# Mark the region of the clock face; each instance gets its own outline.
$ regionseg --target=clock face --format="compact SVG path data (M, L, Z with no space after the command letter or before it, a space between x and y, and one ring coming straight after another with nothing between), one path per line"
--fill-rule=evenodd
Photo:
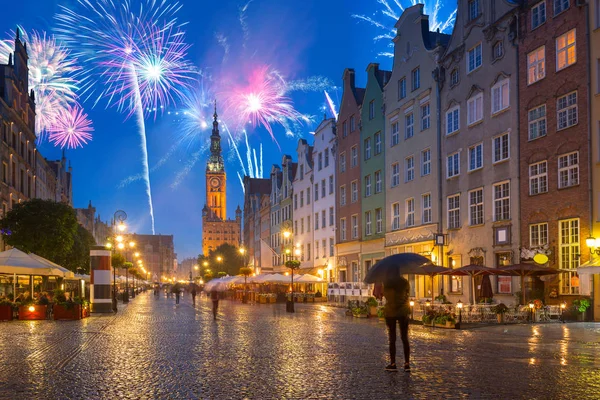
M210 184L213 188L217 188L220 184L220 183L219 179L215 178L213 178L210 180Z

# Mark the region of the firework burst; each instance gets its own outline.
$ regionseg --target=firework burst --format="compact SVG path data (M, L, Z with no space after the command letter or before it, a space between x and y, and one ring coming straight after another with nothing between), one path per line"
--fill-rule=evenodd
M69 106L56 114L56 118L49 130L49 141L62 148L67 148L72 149L80 147L92 140L92 136L93 128L91 122L80 106Z
M406 8L419 4L424 4L424 13L430 16L430 29L435 31L439 29L441 32L448 33L453 27L456 17L457 10L455 8L447 11L445 9L443 13L448 15L445 19L441 16L444 2L443 0L432 0L428 1L422 0L375 0L381 5L381 9L372 16L368 16L359 14L353 14L352 17L366 22L382 31L373 38L377 42L383 40L388 42L388 47L393 48L392 41L396 35L395 24L398 20ZM379 56L389 57L393 57L393 51L379 52Z

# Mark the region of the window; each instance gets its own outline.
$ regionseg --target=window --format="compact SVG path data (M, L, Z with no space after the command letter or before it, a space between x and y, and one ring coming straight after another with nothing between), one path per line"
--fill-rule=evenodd
M529 125L528 136L529 140L533 140L541 137L546 136L547 131L546 126L546 105L544 104L528 111L528 121Z
M415 157L411 156L405 159L405 168L406 174L405 179L406 183L414 180L414 158Z
M356 180L351 182L351 202L354 203L358 201L358 185Z
M294 233L297 234L299 233L298 226L298 220L294 221L295 223L294 229Z
M503 42L501 41L497 41L494 45L492 49L493 58L494 60L499 59L503 56Z
M301 220L301 234L304 234L305 226L304 221L305 221L303 217Z
M531 9L531 30L535 29L546 21L546 4L544 0L536 5Z
M559 130L567 128L576 125L578 122L577 92L575 91L563 96L558 98L557 103L557 129Z
M432 222L432 211L431 198L431 194L425 194L423 195L422 196L422 222L423 224L427 224Z
M345 172L346 170L346 156L345 152L340 154L340 172Z
M321 198L324 198L326 195L326 182L324 178L321 182Z
M327 225L326 210L322 210L321 215L321 227L324 229Z
M315 184L314 185L314 201L317 201L319 197L319 184L317 183Z
M575 34L577 30L573 29L572 30L560 36L556 40L556 53L557 71L561 70L569 66L574 64L576 61L576 39Z
M413 113L411 113L405 116L405 139L412 138L414 134L414 117Z
M375 153L375 155L381 154L382 149L381 133L379 132L378 132L374 134Z
M471 21L477 18L480 14L479 4L479 0L469 0L468 4L469 10L469 20Z
M545 76L545 46L543 46L529 53L527 57L528 71L528 84L534 83L544 78Z
M400 181L399 176L400 174L399 163L393 163L392 166L392 172L391 183L391 187L395 187L399 185Z
M302 165L300 165L300 179L301 181L304 177L304 166Z
M398 203L393 203L392 206L392 230L396 230L400 229L400 204Z
M334 177L335 176L331 175L329 177L329 193L330 195L334 193Z
M5 183L9 183L7 182L8 176L8 164L4 162L2 164L2 182Z
M453 293L458 294L462 294L462 283L463 277L461 276L451 276L450 283L450 292ZM455 261L456 260L453 259L449 260L450 265L454 265Z
M357 146L353 146L351 149L351 167L353 168L357 166L358 164L358 150Z
M468 51L467 62L467 72L469 73L480 67L482 64L482 44L480 43Z
M319 241L315 241L315 258L316 260L319 256Z
M451 196L447 197L448 221L448 229L456 229L460 228L460 195L459 194Z
M452 70L450 78L451 78L451 86L454 86L458 84L459 82L459 72L458 68L456 68Z
M575 152L560 156L559 155L558 164L558 169L559 177L558 188L564 188L580 184L579 183L578 153L579 152Z
M375 115L375 107L374 100L371 100L369 103L369 120L370 120L374 119Z
M406 96L406 80L405 78L401 78L398 82L398 99L400 100L405 98Z
M365 183L365 197L367 197L371 196L371 175L368 175L364 177Z
M400 122L396 121L392 123L391 128L391 146L394 146L398 144L399 142L399 123Z
M334 207L330 207L329 210L329 226L333 226L334 224Z
M329 240L329 256L332 257L334 256L334 240L335 239L331 238Z
M497 281L497 292L500 294L508 294L512 293L512 277L508 276L498 276ZM506 253L495 253L496 264L496 268L504 265L510 265L512 258L512 254L508 252Z
M342 132L343 138L347 137L348 133L347 127L347 123L345 120L342 125Z
M501 135L494 138L493 141L493 162L495 163L500 162L506 160L510 157L509 144L509 135L510 134L506 133Z
M479 93L470 99L469 99L467 103L467 122L469 126L483 119L483 93Z
M422 131L428 129L430 126L430 103L428 102L422 105L421 106L421 129Z
M412 71L412 91L414 91L420 88L420 68L417 68Z
M367 160L371 158L371 140L372 139L368 138L364 140L364 159Z
M594 0L594 7L595 11L594 20L594 28L596 29L600 28L600 0Z
M547 161L543 161L529 165L529 195L535 195L546 192L548 191L547 178Z
M353 215L351 216L352 228L352 237L353 239L357 239L358 237L358 217L357 215Z
M484 224L483 188L479 188L469 192L469 225L473 226L478 225Z
M510 220L510 182L504 182L493 185L494 211L494 221Z
M375 211L376 215L376 233L382 233L383 229L383 217L382 210L381 208L377 208Z
M317 230L319 229L319 213L317 213L319 212L315 213L314 218L314 229Z
M530 247L533 248L540 247L548 244L548 223L540 223L538 224L534 224L530 225Z
M559 14L569 8L569 0L553 0L554 2L554 16L558 15Z
M479 143L469 148L469 171L474 171L483 167L483 143Z
M447 157L447 178L451 178L460 174L460 157L458 152Z
M368 236L372 234L372 218L371 211L367 211L366 213L365 211L365 235Z
M382 191L382 175L381 170L379 170L374 173L375 177L375 193L381 193Z
M447 123L446 126L446 134L449 135L453 133L458 131L460 126L459 123L459 114L460 108L457 106L447 111L446 116Z
M311 190L310 188L311 187L307 188L306 193L306 203L307 205L310 204L311 200L311 192L310 194Z
M322 163L323 165L322 161L323 163L323 157L322 153L318 153L318 171L322 170L323 167Z
M415 225L415 203L414 198L411 198L406 200L406 225L407 227L411 227Z
M346 205L346 186L344 185L343 184L340 188L340 205L342 206Z
M350 117L350 132L354 132L355 128L355 119L354 115Z
M298 196L296 193L294 196L294 209L297 210L298 206Z
M421 174L422 176L426 176L430 174L431 172L431 151L430 149L426 149L421 152Z
M508 78L506 79L500 80L497 84L492 87L492 114L499 112L509 107L509 84L510 80Z
M310 215L308 216L307 217L307 232L310 232L311 230L311 219Z
M577 268L579 265L579 260L580 250L579 246L580 240L579 223L579 219L572 219L570 220L563 220L559 221L559 269L571 270L561 274L561 281L560 290L561 294L579 294L579 277L577 273Z

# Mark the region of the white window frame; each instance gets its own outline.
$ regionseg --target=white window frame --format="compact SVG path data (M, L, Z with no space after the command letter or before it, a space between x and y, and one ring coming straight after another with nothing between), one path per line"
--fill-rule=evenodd
M450 78L451 83L450 81L451 86L453 86L457 85L460 81L460 73L458 68L455 68L451 71Z
M364 179L365 179L365 197L370 197L372 193L371 188L371 175L369 174L370 175L366 175Z
M405 182L409 182L414 180L415 176L415 167L414 156L411 155L405 159Z
M502 40L498 40L498 41L494 43L493 48L492 46L493 59L496 60L501 59L504 54L504 49L503 42Z
M461 224L460 223L460 194L456 194L447 197L447 221L448 229L459 229Z
M414 135L414 114L411 112L405 115L405 136L404 138L405 140L413 137Z
M576 43L577 45L576 34L576 29L574 28L556 38L556 71L559 71L569 67L577 62ZM564 65L561 65L561 56L564 56ZM572 33L573 42L569 44L569 39ZM560 41L564 39L564 45L561 46ZM570 55L572 55L572 61L570 61Z
M353 180L351 183L351 203L354 203L358 201L358 180Z
M460 130L460 106L458 105L453 107L446 112L446 135L450 135Z
M399 164L397 161L396 163L392 163L391 168L392 171L391 176L391 187L397 187L400 183L400 169Z
M405 225L406 227L410 227L415 226L415 202L414 198L410 198L405 200Z
M557 100L557 130L561 130L569 128L578 124L578 91L573 91L571 92L559 97Z
M502 181L504 182L499 182L493 185L493 202L494 206L493 213L493 221L507 221L511 219L510 199L510 181Z
M378 234L383 232L383 210L382 208L378 208L375 210L376 218L376 233L378 233Z
M476 70L482 66L482 59L483 61L482 52L482 42L480 42L467 51L466 64L467 70L467 74L468 74ZM473 66L471 66L471 58L473 62Z
M468 171L470 172L478 170L483 168L483 142L481 142L469 147L468 156Z
M479 0L469 0L468 3L468 11L469 21L472 21L479 17L481 13Z
M369 160L371 157L371 138L368 138L364 140L364 158L365 160Z
M341 241L345 241L347 236L346 235L346 219L345 217L340 219L340 239Z
M351 147L351 168L354 168L358 166L358 146L355 145Z
M340 204L341 206L345 206L347 201L346 185L341 185L340 188Z
M558 160L558 188L561 189L569 187L576 186L579 184L579 163L580 159L578 151L568 153L559 155ZM566 176L566 180L562 178Z
M372 216L371 211L367 211L366 213L365 211L365 235L368 236L372 235Z
M547 119L546 104L543 104L528 110L528 140L531 141L543 137L547 135Z
M447 179L449 179L460 175L460 152L456 152L447 156L446 169L447 174L446 175Z
M422 198L422 217L421 215L422 224L428 224L432 222L432 210L431 195L430 193L426 193L421 196Z
M535 163L529 164L528 168L529 178L529 195L535 195L549 192L548 191L548 164L546 160Z
M492 150L493 162L494 164L498 163L503 162L510 159L510 136L508 132L500 135L496 136L492 139Z
M412 87L411 86L412 91L418 90L420 87L420 68L418 67L411 71L411 75Z
M400 204L399 202L395 202L391 204L392 213L391 211L392 219L392 231L399 230L400 228Z
M479 188L468 191L469 211L469 226L475 226L482 225L485 223L484 210L484 193L483 186Z
M545 223L529 224L529 232L530 248L536 248L544 246L549 243L548 238L548 224L546 221Z
M352 239L357 239L359 235L358 228L358 214L353 214L352 216L351 214L352 232Z
M420 107L421 113L421 131L423 131L430 128L430 103L428 102L424 104L423 103Z
M505 78L500 80L492 87L491 94L491 100L492 104L491 111L492 115L502 112L510 107L510 78Z
M382 171L380 170L376 171L375 170L374 176L375 174L375 193L381 193L382 191Z
M432 149L428 148L422 151L421 152L421 176L426 176L431 174L431 150Z
M374 155L377 155L381 153L382 151L382 147L381 132L376 132L374 135L374 143L375 151Z
M342 172L342 173L346 171L346 153L344 152L343 151L340 155L340 172Z
M391 147L392 147L399 144L399 122L397 119L393 121L391 121Z
M531 30L533 30L545 23L546 21L547 6L545 1L541 1L531 8ZM534 17L536 10L537 12L538 20L536 25Z
M553 7L554 17L567 10L570 6L570 0L553 0Z
M468 126L475 124L483 119L483 93L481 92L471 97L467 102L467 122Z
M402 77L398 82L398 100L401 100L405 98L406 96L406 77Z
M579 294L579 287L571 285L571 278L578 276L577 271L579 264L581 227L579 217L574 219L558 220L558 242L559 252L558 259L559 269L569 270L569 272L561 273L560 278L560 294Z
M545 78L546 74L545 73L546 70L545 65L545 46L541 46L536 49L532 51L527 54L527 81L528 85L530 85L541 80Z

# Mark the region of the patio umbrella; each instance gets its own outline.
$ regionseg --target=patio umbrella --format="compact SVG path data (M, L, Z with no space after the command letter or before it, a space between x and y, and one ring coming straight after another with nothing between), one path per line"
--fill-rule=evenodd
M447 271L447 268L440 266L434 265L430 264L432 265L426 265L419 268L423 271L422 275L426 275L430 277L432 286L431 290L432 292L432 299L433 301L434 285L434 279L433 281L434 276L438 275L443 272Z
M550 268L544 267L534 264L520 263L501 268L503 273L499 273L499 275L519 276L521 281L521 289L522 303L526 305L526 300L524 284L524 280L525 276L535 276L554 275L564 271L557 269Z
M430 260L423 256L415 253L401 253L386 257L378 262L368 271L364 280L365 283L381 283L391 285L396 284L400 279L402 275L409 274L427 275L426 271L420 268L427 265L433 265Z
M485 298L483 299L492 298L493 296L493 291L489 273L487 274L482 276L481 288L480 293L480 297Z
M462 276L471 276L471 294L472 298L471 303L474 304L476 296L475 289L475 276L496 274L494 275L501 275L502 271L484 266L482 265L471 264L455 269L447 269L446 271L441 273L441 275Z
M63 270L53 266L50 262L38 256L33 257L33 254L28 254L15 248L8 250L0 253L0 273L23 275L54 276L64 277L65 275ZM42 262L41 260L44 260L48 262Z
M30 253L29 256L43 263L48 265L49 267L54 268L59 270L63 273L63 277L69 279L71 279L75 277L75 273L51 261L33 253Z
M322 278L309 274L305 274L300 277L301 278L294 279L295 284L296 283L321 283L326 282L326 280Z

